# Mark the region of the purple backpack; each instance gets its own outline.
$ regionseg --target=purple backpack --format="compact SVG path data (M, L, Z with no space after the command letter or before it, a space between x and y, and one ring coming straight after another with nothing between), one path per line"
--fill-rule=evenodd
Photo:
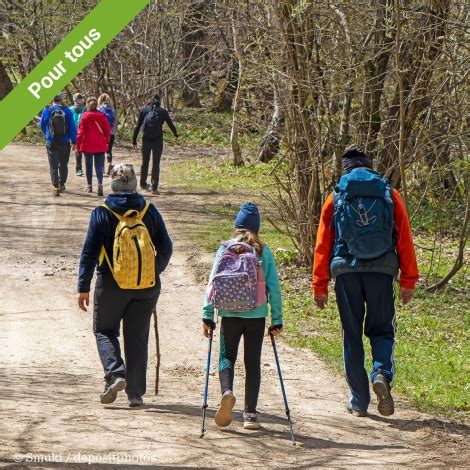
M258 279L259 259L255 249L251 246L245 243L234 241L230 241L224 244L225 250L222 254L217 264L216 271L209 287L208 296L208 300L214 308L229 311L248 311L257 306L258 296ZM243 248L242 252L239 248Z

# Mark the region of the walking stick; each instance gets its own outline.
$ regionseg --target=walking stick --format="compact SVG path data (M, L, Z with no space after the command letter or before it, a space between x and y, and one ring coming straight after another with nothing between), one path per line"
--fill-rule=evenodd
M294 435L293 430L291 417L284 385L283 380L280 364L277 351L274 335L271 332L269 333L274 353L276 363L279 377L283 396L285 407L286 414L288 422L290 429L292 443L295 447L296 444Z
M209 343L206 368L205 386L204 393L204 399L202 409L202 426L201 430L200 439L204 437L206 429L205 430L205 425L206 411L208 406L207 402L208 394L208 388L210 369L210 365L211 353L213 337L213 329L210 330Z
M156 310L156 306L153 311L154 324L156 344L156 367L155 390L155 395L158 395L159 389L159 380L160 364L161 360L159 336L158 325L158 319Z

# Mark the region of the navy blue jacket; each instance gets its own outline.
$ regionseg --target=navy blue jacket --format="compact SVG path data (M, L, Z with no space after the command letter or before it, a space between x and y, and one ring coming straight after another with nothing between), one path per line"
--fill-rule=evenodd
M89 292L94 270L98 263L101 250L103 244L111 261L112 257L115 232L118 222L117 217L104 207L100 206L94 209L91 216L87 234L80 259L78 286L78 292L83 293ZM162 273L169 263L173 250L172 242L168 234L165 224L161 215L154 205L151 203L142 220L148 229L157 252L156 263L156 269L158 274ZM145 206L146 202L143 196L138 193L115 193L108 196L105 200L106 205L116 213L122 214L131 209L141 211ZM97 272L110 271L106 260L97 268Z
M133 144L136 145L139 132L144 122L145 118L152 108L152 107L156 107L159 115L158 123L159 129L159 133L162 138L163 134L163 130L162 128L165 121L176 138L178 135L177 130L168 112L158 104L152 104L143 108L140 112L137 124L134 130L133 137ZM154 140L154 138L149 138L145 133L145 127L143 130L143 140Z
M72 111L68 107L56 105L44 109L41 116L40 125L41 130L45 136L47 143L52 143L53 139L50 132L49 123L50 116L53 109L63 109L67 121L68 131L67 135L59 139L57 142L62 143L69 143L76 144L77 136L77 129L73 115Z

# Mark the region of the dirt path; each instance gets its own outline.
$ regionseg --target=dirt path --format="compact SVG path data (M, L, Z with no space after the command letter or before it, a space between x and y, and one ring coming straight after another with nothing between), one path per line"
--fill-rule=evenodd
M205 439L199 439L200 414L207 343L199 333L201 308L204 286L196 284L188 267L187 256L191 248L181 236L181 224L199 223L198 205L210 196L164 190L156 202L163 214L175 243L175 254L168 270L164 273L162 295L158 304L163 362L160 395L153 396L154 369L153 340L145 408L130 410L122 394L112 406L102 407L98 398L102 385L102 372L94 343L91 314L80 312L75 305L75 288L78 259L90 212L100 201L97 197L83 193L84 179L71 174L66 195L54 199L50 192L47 160L42 147L12 145L0 153L0 284L3 295L0 311L0 466L13 466L15 454L56 463L34 464L39 467L76 468L131 468L135 465L212 467L216 466L349 467L355 465L423 466L464 465L468 460L467 427L448 427L445 422L413 412L399 410L391 420L374 415L364 420L345 414L343 403L347 394L343 379L332 374L310 352L292 349L281 343L279 348L299 446L292 448L284 416L283 405L270 344L265 342L263 361L263 379L260 402L264 430L249 433L242 429L240 411L243 400L240 373L236 381L237 411L234 423L225 430L217 430L211 419L219 397L217 376L210 376L209 429ZM118 151L117 160L138 160ZM213 357L215 365L218 349L215 344Z

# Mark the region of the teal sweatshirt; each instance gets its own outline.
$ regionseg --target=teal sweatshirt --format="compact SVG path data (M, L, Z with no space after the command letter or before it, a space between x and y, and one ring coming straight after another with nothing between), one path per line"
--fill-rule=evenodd
M85 105L79 106L75 105L68 108L72 111L74 121L77 128L78 129L79 124L82 114L86 111L86 107Z
M282 310L282 299L279 278L274 257L270 249L265 245L263 249L263 253L261 258L266 282L267 296L267 302L248 311L238 312L219 310L219 316L224 317L261 318L267 317L268 313L268 302L270 306L271 320L271 325L279 325L283 323ZM214 320L214 307L209 303L206 290L203 312L203 318L206 319ZM208 285L210 284L215 274L217 264L225 248L221 245L216 254Z

